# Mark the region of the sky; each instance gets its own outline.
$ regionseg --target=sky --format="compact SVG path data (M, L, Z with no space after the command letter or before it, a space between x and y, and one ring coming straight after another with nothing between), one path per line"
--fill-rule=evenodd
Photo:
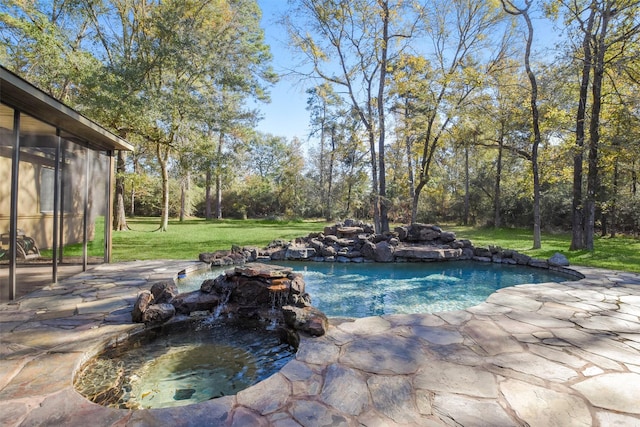
M297 136L302 142L308 141L309 127L309 116L306 106L307 96L305 92L306 88L301 86L294 81L283 76L278 83L270 89L271 104L259 104L263 117L256 128L262 132L285 137L289 140ZM276 22L282 15L287 8L287 0L257 0L263 12L262 26L265 31L265 43L270 45L273 58L272 64L276 72L281 73L292 66L292 53L286 46L286 31Z
M306 108L307 96L305 91L310 85L302 86L292 78L282 77L278 83L270 89L271 101L268 105L261 102L258 106L264 119L258 123L257 130L261 132L286 137L289 141L295 137L299 138L303 145L309 146L309 114ZM261 25L265 32L265 42L270 46L273 57L272 65L277 73L283 73L292 68L294 63L292 51L287 47L287 39L286 30L276 22L287 10L287 0L256 0L263 13ZM549 21L538 16L534 16L534 50L543 55L554 55L553 45L558 41L558 34L552 27Z

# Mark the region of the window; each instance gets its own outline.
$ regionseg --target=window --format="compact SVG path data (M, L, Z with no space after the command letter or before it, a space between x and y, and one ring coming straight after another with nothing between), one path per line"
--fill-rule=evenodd
M54 208L54 200L55 178L55 172L53 168L42 167L40 171L40 212L45 213L53 212Z

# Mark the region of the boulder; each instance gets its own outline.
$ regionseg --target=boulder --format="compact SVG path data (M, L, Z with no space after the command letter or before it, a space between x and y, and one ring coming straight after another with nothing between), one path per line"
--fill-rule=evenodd
M376 243L375 248L375 253L374 258L376 262L392 262L394 259L394 248L386 241Z
M397 233L399 241L406 241L408 237L408 227L404 226L398 226L400 227L397 227L393 230Z
M132 321L136 323L141 323L143 320L143 314L147 311L148 307L152 304L154 299L153 294L149 291L145 290L139 294L132 311Z
M512 257L516 262L519 265L528 265L532 258L530 256L514 251L512 255Z
M556 253L552 256L548 260L549 265L553 266L557 266L564 267L569 266L569 261L566 257L566 256L560 253Z
M537 268L548 268L549 266L548 262L545 260L535 259L531 259L528 264L529 266Z
M243 249L243 254L246 260L246 262L254 262L258 259L259 249L256 247L246 247L244 248Z
M437 239L441 236L441 229L432 225L428 224L414 223L409 226L408 230L408 234L407 241L419 241L423 242L428 241L433 241Z
M150 305L144 313L142 319L145 324L149 325L153 325L163 323L170 319L174 316L176 312L175 308L172 304L166 303L161 304L156 304Z
M292 295L297 295L306 293L305 292L305 284L304 279L302 274L298 273L292 273L291 278L290 291Z
M221 303L221 297L214 293L207 293L199 291L195 291L177 295L171 302L176 309L176 313L188 315L194 312L202 312L204 311L211 312Z
M415 244L403 244L395 249L394 254L397 257L409 260L434 261L443 260L450 260L459 259L463 254L462 249L441 248L430 246Z
M321 255L324 257L333 257L337 255L337 250L332 246L324 246L321 252Z
M376 244L372 242L368 241L365 241L363 245L361 251L362 255L365 259L369 259L371 260L375 259L376 248Z
M454 232L441 232L440 236L439 237L441 242L446 243L452 242L456 240L456 236Z
M251 263L241 267L237 267L231 272L227 272L226 275L230 276L234 274L249 277L260 277L269 279L287 277L291 274L293 268L261 263Z
M356 236L361 233L364 232L364 228L354 226L350 227L342 226L344 227L338 227L336 228L336 232L335 234L340 238L347 237L347 238Z
M316 255L316 251L314 248L310 248L305 246L290 246L286 251L285 255L286 259L299 260L305 260L313 257Z
M151 292L154 298L154 303L157 304L172 302L170 301L178 294L178 290L176 285L173 280L160 281L153 284L151 288Z
M325 334L328 328L329 323L326 315L316 308L311 306L300 307L290 306L281 307L286 325L294 329L308 334L314 336L321 336Z
M474 249L474 256L477 257L487 258L491 258L492 254L493 253L489 250L490 249L477 247L477 248Z

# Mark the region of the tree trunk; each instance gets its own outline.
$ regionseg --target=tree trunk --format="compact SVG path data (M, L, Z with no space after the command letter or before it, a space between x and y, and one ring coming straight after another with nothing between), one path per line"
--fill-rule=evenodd
M464 211L463 224L467 226L469 222L470 202L470 183L469 160L469 147L465 145L464 149L465 159L465 186L464 207Z
M211 169L211 165L208 165L205 176L205 219L209 220L212 219L212 210L211 189L211 184L212 178Z
M216 184L216 219L223 219L222 208L222 176L221 172L222 156L222 147L223 143L224 135L221 130L219 137L217 153Z
M593 69L592 94L592 106L591 117L589 127L589 141L588 164L585 228L585 250L594 251L595 217L596 203L598 180L598 157L599 135L599 127L602 98L602 85L604 74L604 59L606 48L605 42L609 20L611 16L611 3L606 3L602 12L600 32L594 56Z
M638 176L636 169L636 159L633 159L632 162L631 183L631 192L633 196L636 196L637 192L637 188Z
M498 153L496 169L496 176L494 188L494 228L498 228L501 227L501 184L502 166L504 139L503 140L504 132L504 123L501 123L501 130L500 137L498 143ZM468 164L467 169L468 171Z
M326 193L325 184L325 147L326 131L325 127L326 113L326 109L325 107L320 130L320 152L319 177L320 199L325 218L329 221L330 214L328 204L330 203L329 198Z
M405 145L407 160L408 177L409 185L409 196L410 200L413 200L415 196L415 182L413 160L413 148L412 139L408 132L405 132ZM409 105L408 97L405 101L405 117L408 117ZM413 216L413 210L412 208L411 219L412 224L415 220Z
M346 210L347 216L349 216L351 212L350 213L351 209L352 189L353 185L351 178L348 183L348 188L346 206Z
M377 162L377 158L375 144L375 136L370 129L369 134L371 157L372 188L371 200L372 204L374 220L375 232L380 234L381 230L381 226L379 204L379 186L378 179Z
M156 143L156 152L159 164L161 170L162 188L161 220L161 223L158 230L161 231L167 231L168 227L169 209L169 187L168 164L169 147L166 146L163 153L163 145L159 143Z
M527 24L528 32L527 43L525 53L525 68L530 81L531 91L530 102L532 118L532 123L534 138L531 157L533 177L534 195L533 218L533 249L541 249L540 187L538 159L538 149L541 141L541 137L539 125L539 114L537 104L537 97L538 89L536 79L530 65L530 60L531 48L533 40L533 28L532 23L526 9L523 15Z
M385 134L386 130L385 123L385 104L386 100L385 93L386 76L387 68L387 55L389 40L389 26L390 14L388 2L385 0L377 0L382 10L381 12L383 24L383 35L382 39L380 71L377 99L379 127L378 142L379 185L380 223L380 232L389 232L389 227L388 212L389 208L386 196L386 176L385 153Z
M619 159L617 154L614 161L613 180L612 187L612 194L610 214L611 221L610 232L610 237L612 238L616 237L617 213L618 186L619 184Z
M179 218L180 222L183 222L187 216L191 214L188 208L189 204L189 199L188 195L190 188L190 174L188 171L187 174L183 179L181 185L181 199L180 214Z
M417 214L420 195L427 181L421 179L418 183L417 187L416 185L414 196L412 202L412 214L411 223L416 223L417 221Z
M333 208L332 203L332 195L333 173L333 169L335 158L336 149L335 136L335 126L333 126L331 134L331 151L329 159L329 167L327 179L328 183L327 194L327 204L326 215L325 217L327 221L331 220L333 216L332 212Z
M532 156L532 162L534 194L534 198L533 215L534 219L533 240L533 249L541 249L541 230L540 197L540 187L539 170L537 158L537 145L534 149L535 153Z
M121 150L117 151L115 193L116 202L114 215L113 230L119 231L128 230L128 228L125 211L124 200L124 195L125 189L124 185L125 163L125 153Z
M583 151L585 139L585 131L586 107L592 57L590 39L593 28L595 16L595 8L592 7L587 23L582 46L584 56L583 61L581 81L579 93L579 100L576 118L576 140L573 164L573 183L572 206L572 238L570 246L570 250L579 250L584 249L585 245L584 234L584 216L582 195L583 175Z

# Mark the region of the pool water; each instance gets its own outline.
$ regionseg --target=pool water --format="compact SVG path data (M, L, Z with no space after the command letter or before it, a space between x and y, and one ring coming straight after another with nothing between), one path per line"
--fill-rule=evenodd
M433 263L361 263L277 262L276 264L291 267L302 274L313 305L331 317L349 317L356 318L389 314L430 313L463 309L482 303L491 294L501 288L515 285L574 280L571 276L544 269L523 266L467 261ZM179 284L180 289L198 289L204 277L200 276ZM207 273L211 278L220 275L223 269Z
M188 323L161 328L150 333L145 333L104 352L85 365L74 381L76 389L88 399L106 406L133 409L174 407L196 403L227 395L232 395L278 372L295 355L295 349L281 342L277 332L264 330L264 326L257 325L253 327L244 321L242 326L227 322L202 321L199 325Z

